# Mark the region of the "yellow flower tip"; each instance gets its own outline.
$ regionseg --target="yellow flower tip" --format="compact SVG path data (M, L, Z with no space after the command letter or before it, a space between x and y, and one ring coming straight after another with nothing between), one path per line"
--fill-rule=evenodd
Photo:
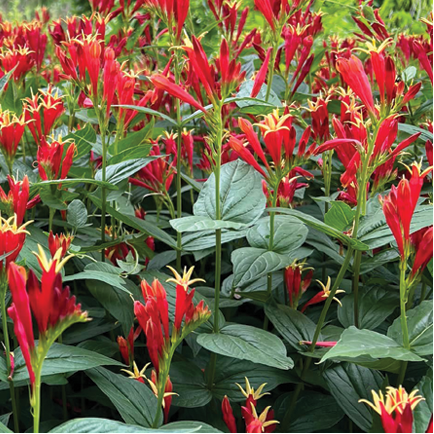
M418 389L413 390L409 395L402 386L395 388L390 386L386 388L386 393L384 396L381 390L378 392L371 390L373 402L363 399L359 400L359 403L364 403L370 407L380 415L383 407L388 414L392 414L395 410L401 413L407 404L410 404L412 411L424 399L421 395L417 396Z
M245 385L246 389L245 391L240 385L241 384L235 383L239 388L244 397L247 398L251 396L256 400L257 400L266 395L267 395L271 394L267 392L266 393L262 393L262 391L267 384L268 383L264 383L260 385L256 391L255 390L255 389L251 387L250 383L247 377L245 377L246 387Z
M190 280L193 272L194 270L194 266L193 266L187 271L187 267L184 267L183 276L181 277L179 273L172 267L171 266L167 266L174 275L174 278L167 279L166 282L172 282L178 285L179 285L183 286L186 291L189 286L190 286L197 282L205 282L205 280L200 278L198 278Z
M59 248L52 259L48 259L44 249L38 243L38 253L31 252L36 256L41 267L47 273L51 268L54 262L56 262L55 268L55 272L58 274L66 263L74 255L69 255L62 260L61 261L62 253L62 248Z
M143 378L147 380L146 376L144 374L147 368L150 364L151 363L147 363L142 369L143 370L139 370L137 365L136 362L133 362L133 371L130 371L126 369L121 369L121 370L129 375L129 378L136 379L138 379Z

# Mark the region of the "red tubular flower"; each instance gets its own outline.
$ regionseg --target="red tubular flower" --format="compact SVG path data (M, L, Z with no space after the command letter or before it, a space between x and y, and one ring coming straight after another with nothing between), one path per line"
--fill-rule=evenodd
M329 139L330 135L329 126L329 116L327 104L329 99L317 98L315 102L313 103L308 99L309 108L312 118L312 125L313 135L315 139L320 142L324 142L325 140Z
M221 43L220 50L220 54L215 63L217 68L221 75L220 88L219 98L223 99L230 95L239 85L244 79L245 75L245 71L241 72L241 63L234 59L231 60L229 54L229 48L226 39L223 39Z
M233 411L228 398L229 397L225 396L222 401L222 407L223 419L225 423L228 428L230 433L237 433L236 421L234 415L233 416Z
M422 273L424 269L429 262L433 256L433 226L421 229L411 235L411 242L414 247L415 252L415 256L411 273L411 277L414 278L418 274Z
M65 257L67 250L68 250L73 239L72 235L66 234L66 235L62 233L54 235L51 230L48 239L48 247L52 257L54 258L57 252L61 249L61 258Z
M23 222L26 210L28 208L29 190L29 183L27 175L25 175L22 181L17 181L12 177L8 175L7 177L10 190L8 194L6 195L3 189L0 186L0 202L6 207L8 215L16 214L16 223L19 227Z
M427 427L426 433L433 433L433 416L432 414L429 422L429 423Z
M26 45L28 46L31 51L30 53L30 57L33 58L37 71L40 72L44 57L47 41L47 36L42 30L42 23L34 21L26 24L24 29L26 41Z
M26 236L29 233L25 230L25 226L31 222L29 222L21 226L17 225L16 215L15 215L6 220L0 216L0 256L8 255L0 262L0 276L3 271L3 266L7 270L9 265L16 260L24 244Z
M253 86L250 97L255 98L259 93L263 84L264 84L268 70L269 62L272 50L271 46L267 51L267 53L264 61L262 65L255 78Z
M244 161L253 167L259 172L262 176L267 177L267 175L262 168L261 168L256 160L249 150L248 150L243 142L233 136L231 136L229 140L228 144L232 150L236 152Z
M187 53L191 66L191 70L196 74L203 86L207 95L212 102L218 97L217 87L216 84L214 71L210 66L206 55L198 39L193 34L192 39L192 45L184 47Z
M402 261L407 256L410 243L410 225L423 183L423 180L432 169L430 168L421 173L418 165L414 163L411 168L411 176L410 181L403 179L399 182L398 187L392 186L391 192L383 199L380 195L380 200L382 204L385 217L388 225L394 236L398 246Z
M32 322L30 310L29 297L26 290L26 274L24 268L11 262L8 273L8 280L9 286L12 296L13 303L8 309L8 313L14 324L14 331L21 349L29 374L31 387L33 388L35 377L31 359L31 354L34 349L34 339Z
M60 271L67 258L60 262L60 251L53 260L48 261L43 248L39 247L38 261L42 269L42 277L40 286L34 273L30 271L27 281L27 291L26 287L26 277L24 269L11 263L9 267L8 280L12 296L12 304L9 308L8 312L14 323L15 332L23 354L29 373L31 384L33 386L35 379L33 368L33 362L38 363L40 367L43 361L39 359L39 352L35 351L31 313L32 312L38 325L40 339L47 339L47 335L54 332L53 340L57 338L61 329L58 327L61 322L66 321L68 325L78 322L87 322L87 312L82 312L80 304L76 304L75 296L70 296L69 287L62 289L62 279Z
M336 67L341 74L344 80L347 84L361 100L368 110L370 112L375 115L378 112L375 108L370 84L362 63L357 57L353 56L348 59L342 57L338 59Z
M128 342L124 337L118 335L117 339L118 347L125 364L129 365L130 363L130 354Z
M170 340L169 331L169 327L168 306L166 293L163 287L159 281L155 279L152 284L152 286L143 280L141 285L143 296L145 301L145 305L138 301L134 302L134 312L139 322L140 326L146 335L148 351L153 365L157 372L159 372L160 360L166 350Z
M305 303L300 312L304 312L307 308L309 306L323 302L330 296L331 290L331 279L329 275L326 286L321 282L318 279L317 281L323 289L320 291L315 295L310 300ZM333 300L337 302L341 307L342 305L340 301L337 297L333 297ZM337 296L337 294L345 292L346 291L342 290L338 289L335 293Z
M137 173L135 178L129 178L129 182L134 185L140 186L159 193L168 191L173 180L174 172L173 162L168 163L170 153L164 158L159 158L149 163ZM151 150L149 155L153 155L157 156L161 155L160 148L156 143Z
M90 96L94 98L98 98L98 92L99 74L101 67L101 58L102 50L101 43L96 37L90 36L81 40L72 41L77 43L77 57L81 80L84 82L86 78L85 72L87 71L90 81L91 86L90 89Z
M364 399L358 401L365 403L380 415L383 428L385 433L409 433L413 432L413 411L418 404L425 399L421 396L417 396L417 388L410 395L400 385L399 388L387 387L387 391L385 397L381 390L378 395L374 390L372 393L374 403Z
M276 27L275 20L275 16L273 10L272 4L271 4L270 0L255 0L255 7L261 12L265 19L268 23L273 31L274 31Z
M274 412L270 406L266 407L262 413L259 416L253 403L250 403L250 408L246 406L241 407L242 415L245 421L246 427L246 433L254 433L273 432L278 422L276 420L272 420L274 416Z
M133 362L134 358L134 342L139 336L142 330L139 325L134 332L134 325L130 330L130 331L126 340L123 336L118 336L117 339L118 346L125 364L129 365Z
M52 89L49 88L47 92L41 90L40 93L30 98L25 98L23 106L25 119L28 124L28 127L36 143L40 144L43 136L48 136L56 121L65 111L62 99L63 98L58 96L57 91L53 96Z
M326 348L334 347L337 343L337 341L317 341L315 345L316 346ZM311 345L312 343L312 341L300 341L300 345Z
M304 267L304 263L297 264L295 261L294 263L284 269L284 280L286 288L288 293L289 299L289 303L292 308L297 308L298 303L303 293L307 290L310 285L313 275L313 271L311 268L306 275L302 279L302 272L307 269Z
M26 125L27 123L23 115L19 117L13 115L7 110L2 112L0 108L0 147L3 154L9 165L12 165L14 159Z
M68 147L63 158L64 147L67 142L62 142L61 138L57 141L53 141L49 144L44 137L42 137L41 144L38 148L37 153L38 168L39 174L42 180L65 179L73 162L73 156L76 150L75 144L71 143Z
M5 71L8 72L16 68L12 75L15 81L17 82L24 78L27 73L31 70L34 65L34 58L31 51L28 47L20 47L16 48L3 50L0 54L0 63Z
M197 282L204 282L204 279L191 279L194 267L191 267L188 271L185 267L182 278L171 266L167 267L171 270L175 277L167 280L176 284L176 295L175 316L174 325L175 333L179 333L183 320L186 327L191 321L196 321L198 316L207 315L208 311L207 307L205 307L202 300L195 308L193 300L195 290L193 289L189 290L189 286Z
M102 81L103 81L103 100L106 105L106 115L109 114L112 103L114 97L119 74L120 74L120 64L116 61L114 52L112 48L107 48L104 53L104 65Z
M164 391L164 403L163 407L164 413L164 420L166 424L168 421L171 404L172 400L173 392L173 385L171 381L169 376L168 375Z
M179 99L194 107L199 110L200 110L206 114L207 113L204 107L198 102L187 92L180 86L172 82L161 74L155 74L150 77L150 80L156 88L160 90L165 91L174 97Z

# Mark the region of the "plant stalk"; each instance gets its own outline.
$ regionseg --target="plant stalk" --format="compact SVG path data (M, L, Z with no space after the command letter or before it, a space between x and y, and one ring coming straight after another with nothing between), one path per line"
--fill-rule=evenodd
M215 184L216 220L221 220L220 197L220 182L221 160L222 130L223 128L221 116L221 104L216 111L217 120L216 137L215 149L216 155L214 172L215 180ZM215 265L215 286L214 309L214 316L213 333L219 333L219 305L220 297L221 275L221 258L222 254L221 241L221 231L219 228L216 232L216 242ZM209 367L208 386L210 390L214 383L217 357L216 353L212 353L210 357Z
M2 282L1 297L0 301L2 318L3 336L5 349L6 361L6 365L8 377L11 374L10 349L9 332L8 334L7 320L6 305L5 301L6 287L6 280L2 277ZM12 378L9 381L9 387L11 399L13 416L14 426L15 432L19 432L19 423L15 392L14 386Z
M400 262L400 296L401 328L402 332L403 344L404 348L410 349L409 335L408 328L406 313L407 293L407 287L406 282L405 273L407 266L407 259L405 256ZM402 361L397 381L397 385L402 385L404 380L408 362Z

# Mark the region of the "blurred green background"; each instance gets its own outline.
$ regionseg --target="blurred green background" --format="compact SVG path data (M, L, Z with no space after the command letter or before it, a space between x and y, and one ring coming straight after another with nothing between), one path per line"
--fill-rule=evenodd
M429 14L433 3L429 0L374 0L374 7L381 7L381 15L391 30L395 28L410 33L421 33L425 31L425 26L419 22L420 18L425 17ZM48 9L52 18L66 17L70 15L90 12L89 0L0 0L0 12L5 19L14 21L33 18L35 10L45 5ZM323 21L326 34L336 34L340 36L350 35L356 28L351 18L351 11L356 8L359 0L317 0L314 6L316 10L320 9L325 13ZM205 0L191 0L191 11L195 22L200 29L208 21L206 15L210 12ZM249 6L253 9L253 0L241 0L242 6Z

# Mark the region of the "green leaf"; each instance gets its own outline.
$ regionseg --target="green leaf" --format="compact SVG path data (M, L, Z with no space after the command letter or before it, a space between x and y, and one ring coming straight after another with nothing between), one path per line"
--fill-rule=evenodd
M369 330L360 330L352 326L343 332L340 339L335 346L330 349L321 359L321 363L329 359L338 360L349 360L354 359L360 356L367 356L374 359L380 359L389 358L402 361L424 361L419 356L403 347L389 337Z
M191 408L201 407L204 406L210 402L212 398L212 394L208 388L204 378L204 374L201 369L190 362L176 362L171 364L170 373L170 377L173 384L173 389L178 395L173 397L173 405L180 407Z
M12 431L8 428L2 423L0 421L0 433L13 433L13 431Z
M200 232L190 233L182 237L182 249L185 251L200 251L209 248L215 247L215 232L205 231L198 231ZM221 236L221 243L224 244L230 241L246 237L247 229L236 230L224 230L223 228Z
M330 392L338 404L349 418L364 432L370 432L372 424L372 411L364 404L359 402L360 399L372 400L371 390L377 391L381 389L383 381L382 375L376 371L365 368L352 363L342 363L325 370L323 375Z
M324 223L342 232L348 229L352 223L355 215L355 211L349 205L344 202L340 201L332 201L330 210L325 214Z
M42 372L42 376L46 376L81 371L104 365L123 366L123 364L117 361L95 352L81 348L62 344L54 343L50 349L44 362ZM13 379L16 383L24 381L28 381L29 378L27 369L20 348L15 351L15 367ZM1 381L7 381L6 370L1 369L0 374Z
M149 154L151 147L149 143L144 145L138 146L133 148L129 148L110 158L107 164L111 165L123 162L127 160L135 159L139 158L143 158Z
M302 349L299 341L312 341L316 327L315 323L312 320L302 313L285 305L276 305L271 303L265 304L265 313L281 336L295 349L299 351Z
M327 429L332 427L340 421L344 417L344 413L341 408L337 405L335 398L332 396L316 392L308 392L301 397L297 402L294 412L289 425L289 432L296 433L304 433L323 432ZM315 414L315 418L311 416Z
M167 424L159 429L144 428L138 425L126 424L115 420L99 418L78 418L66 422L49 431L51 433L134 433L190 433L201 432L218 433L219 431L205 423L194 421L183 421ZM11 431L3 431L6 432L13 432Z
M117 190L119 188L107 182L104 182L92 179L82 178L76 178L74 179L52 180L47 181L43 181L36 183L32 184L30 190L31 195L38 191L42 188L51 185L56 185L61 184L66 187L81 183L88 184L98 185L99 186L104 187L109 190Z
M154 125L154 121L153 120L147 124L146 127L134 132L127 134L127 136L117 142L113 142L109 147L109 153L114 156L109 160L109 164L114 158L127 151L130 151L137 148L147 147L148 149L146 154L141 155L141 157L146 157L148 154L152 146L151 144L145 145L140 146L144 140L145 140L149 137ZM113 161L113 163L122 161L121 160L117 161Z
M124 279L117 274L105 271L97 267L103 263L97 263L95 264L91 263L81 272L71 275L66 276L62 279L64 283L77 280L98 280L102 282L107 283L127 293L131 292L126 289Z
M433 143L433 133L429 131L413 125L401 123L399 123L398 126L398 130L405 133L409 135L412 135L418 133L422 133L419 137L419 139L425 142L425 141L429 140Z
M129 109L134 110L141 113L149 114L153 116L160 117L174 125L177 125L176 121L168 116L164 114L154 110L145 107L130 105L113 105L113 107L120 107Z
M0 98L1 98L3 93L10 78L14 72L18 65L18 64L14 67L2 77L0 79ZM10 432L8 431L2 431L5 432Z
M344 234L340 231L311 216L300 211L291 209L283 208L269 208L268 211L274 211L283 214L289 215L297 218L309 226L322 232L341 241L348 246L350 246L355 249L364 251L369 249L369 246L358 240L356 240Z
M201 216L191 216L187 217L171 220L170 221L171 226L178 232L192 232L208 230L226 229L227 228L236 229L240 229L246 226L245 224L241 223L237 223L229 221L219 220L213 220L209 218Z
M232 251L231 260L233 264L233 270L234 276L233 285L241 287L254 281L262 276L284 268L290 264L292 260L289 256L285 256L268 250L251 247L246 247Z
M74 156L75 160L76 160L85 155L90 151L97 140L96 133L94 129L89 122L84 128L76 131L67 135L63 139L63 141L70 140L74 142L77 148L77 152Z
M236 160L222 166L221 170L220 189L220 204L221 220L245 224L253 224L262 214L265 208L265 204L266 200L262 190L261 175L252 167L240 160ZM216 221L215 190L215 178L213 173L209 178L204 184L194 205L193 212L195 216L207 217Z
M67 212L67 220L70 225L75 229L82 228L86 226L87 220L88 215L86 207L80 199L75 199L68 205Z
M199 335L197 342L202 346L208 350L225 356L243 360L248 360L253 362L280 369L290 369L294 366L291 358L287 357L285 345L278 337L266 331L250 326L239 324L232 324L222 327L219 334L203 334Z
M184 433L182 432L191 433L195 433L193 432L202 433L220 433L223 431L220 431L208 424L200 421L193 421L183 420L181 421L173 422L165 425L159 429L163 432L171 432Z
M431 301L423 301L421 304L414 308L407 311L407 322L409 333L410 349L420 356L433 355L433 307ZM401 317L398 317L388 329L387 335L403 346L403 341L401 325Z
M94 298L99 301L104 308L115 318L122 324L124 335L127 336L134 321L134 314L133 301L129 293L125 292L125 290L120 290L106 282L93 280L86 283L87 288Z
M399 306L399 294L384 287L380 286L374 286L369 288L365 288L360 292L359 307L359 328L373 330L383 323L388 316L392 314L395 309ZM338 311L338 318L342 325L346 328L354 324L354 296L351 294L341 298L342 306Z
M363 219L361 221L358 234L360 241L368 245L371 250L380 247L395 241L394 237L385 220L384 213L379 205L379 203L374 212ZM423 205L417 207L412 219L410 229L410 233L413 233L425 227L431 226L433 223L433 209L432 205Z
M276 216L275 218L274 229L273 246L272 251L281 254L288 254L301 246L305 241L308 234L308 230L305 225L295 218L283 216ZM263 249L269 249L270 225L270 218L268 217L261 220L247 232L247 239L251 247Z
M427 432L428 425L433 412L433 386L432 371L430 372L431 376L424 376L414 388L419 390L418 395L422 395L425 399L419 403L413 411L414 419L414 432L419 433L423 433Z
M298 376L292 371L283 371L276 368L258 364L245 360L240 360L224 357L219 357L216 369L215 380L214 385L211 391L213 396L220 400L222 400L226 394L231 402L241 402L245 400L236 384L244 385L246 376L248 377L251 386L256 390L261 384L265 383L264 392L269 392L282 384L299 382Z
M107 204L106 205L106 212L127 225L141 232L152 236L158 240L163 242L175 249L177 248L175 240L163 230L159 228L154 224L138 218L134 216L126 215L116 210ZM99 208L101 208L101 199L96 197L93 195L87 195L95 205Z
M119 412L124 421L128 424L134 424L146 427L151 427L155 417L157 409L157 399L149 387L142 383L119 374L115 374L108 370L103 368L96 368L85 372L91 379L110 400ZM160 417L158 421L159 426L162 422L162 416L160 412Z
M106 171L106 181L112 184L116 184L136 173L145 166L152 161L160 157L157 156L152 156L150 157L142 158L138 158L130 160L125 161L107 166ZM102 179L102 168L95 175L95 179L101 181Z

